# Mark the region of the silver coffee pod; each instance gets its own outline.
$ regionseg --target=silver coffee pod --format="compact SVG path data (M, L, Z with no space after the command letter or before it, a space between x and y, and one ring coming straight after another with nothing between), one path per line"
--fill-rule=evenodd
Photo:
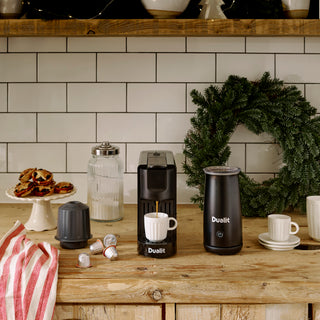
M117 242L117 237L113 234L107 234L104 238L103 242L105 247L107 247L111 245L112 245L116 246Z
M99 238L97 241L91 244L89 248L92 255L93 254L97 254L102 252L104 248L104 246L101 240Z
M113 245L112 245L108 246L108 247L104 249L103 254L106 257L111 260L117 260L118 256L118 253L115 246Z
M89 254L85 253L81 253L80 255L79 253L78 260L78 264L76 266L80 268L87 268L91 267L90 261L90 257Z

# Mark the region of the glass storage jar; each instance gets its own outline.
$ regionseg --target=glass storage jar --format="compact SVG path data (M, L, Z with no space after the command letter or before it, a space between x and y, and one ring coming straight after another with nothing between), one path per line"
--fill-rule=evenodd
M121 220L123 217L123 165L119 155L119 148L110 144L109 142L103 142L102 144L92 148L91 153L91 157L88 164L88 205L90 209L90 218L93 220L108 222Z

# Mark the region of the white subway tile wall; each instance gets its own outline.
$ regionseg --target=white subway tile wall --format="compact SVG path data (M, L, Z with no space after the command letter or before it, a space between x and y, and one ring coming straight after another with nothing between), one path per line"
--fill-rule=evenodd
M131 37L127 39L127 52L185 52L185 45L186 39L182 37Z
M67 103L69 112L126 112L126 84L124 83L68 83L67 91L68 99Z
M218 53L217 56L217 81L220 82L226 81L230 74L234 74L243 76L249 79L257 79L261 77L263 73L267 71L274 77L274 55L270 54L256 54L246 53L240 54Z
M11 112L66 112L66 84L62 83L8 83L8 111Z
M93 82L96 80L96 55L93 53L38 53L38 82Z
M189 37L103 37L99 38L29 37L0 38L0 202L15 202L5 196L5 190L17 183L19 172L28 167L42 167L52 171L56 181L69 180L77 186L78 193L62 202L73 200L87 202L87 164L92 147L106 140L119 147L125 171L124 182L124 198L126 203L137 203L137 184L136 173L139 155L142 150L171 150L175 156L178 172L178 203L188 203L195 190L186 185L186 177L183 172L184 157L183 152L185 135L190 127L190 120L197 108L190 95L191 89L202 91L210 85L221 86L231 73L257 80L266 70L289 85L295 84L320 113L320 38L315 37ZM281 150L267 134L255 135L243 126L238 126L229 142L232 153L227 164L239 167L259 182L274 176L282 164Z
M241 37L192 37L188 38L187 37L188 52L239 52L245 52L245 38Z
M277 56L276 67L276 77L283 79L285 82L298 83L320 83L319 70L320 72L320 55L316 54L280 54Z
M95 140L96 138L95 126L96 122L96 115L93 113L39 113L37 121L37 142L90 142Z
M5 143L0 143L0 174L7 171L7 164L6 153L6 149L7 147Z
M3 37L0 37L0 52L7 52L7 38Z
M6 112L7 110L7 84L0 83L0 112Z
M126 39L122 37L94 38L87 38L71 37L67 39L67 44L68 52L125 52L126 44Z
M9 143L8 146L8 172L20 172L26 169L25 163L29 163L32 164L32 167L44 168L48 168L55 172L66 172L66 148L64 143L52 143L48 144L40 143Z
M37 124L36 117L37 117L36 113L1 113L0 122L0 142L4 142L8 143L13 142L37 142Z
M306 53L320 53L320 46L319 39L318 37L312 38L314 37L306 37L305 50Z
M306 84L305 95L307 99L311 104L312 105L317 108L317 112L320 113L320 84Z
M215 82L215 54L209 53L203 54L195 53L159 53L157 56L157 61L156 65L157 73L157 81L160 82Z
M33 53L5 53L1 52L0 55L0 82L36 82L36 76L37 68L36 64L37 54Z
M185 84L149 83L129 83L127 95L128 99L128 112L160 112L185 112L185 108L186 90Z
M185 137L186 133L190 127L190 119L193 114L186 114L180 113L176 114L172 113L171 114L167 113L159 113L157 116L157 132L158 134L156 142L162 142L167 143L172 142L179 143L183 142Z
M246 39L246 52L259 53L304 53L304 38L300 37L279 37L275 38L263 37L251 37Z
M97 81L114 82L155 82L155 77L156 66L155 64L156 54L140 53L97 53Z
M12 37L8 43L8 52L66 52L66 39L62 37L43 38L35 37Z
M99 113L97 121L97 140L100 141L108 141L106 140L121 142L155 142L156 132L156 121L155 123L156 114L152 113Z

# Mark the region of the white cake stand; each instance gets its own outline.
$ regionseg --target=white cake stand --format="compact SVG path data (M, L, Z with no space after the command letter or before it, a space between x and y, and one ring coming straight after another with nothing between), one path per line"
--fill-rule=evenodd
M50 201L52 200L56 200L71 196L77 192L75 187L72 192L64 194L53 194L48 196L38 197L39 196L19 197L15 196L14 191L15 187L12 187L6 190L6 194L9 198L26 202L33 202L33 206L32 209L31 214L28 221L24 225L27 230L40 231L51 230L57 228L57 222L53 214Z

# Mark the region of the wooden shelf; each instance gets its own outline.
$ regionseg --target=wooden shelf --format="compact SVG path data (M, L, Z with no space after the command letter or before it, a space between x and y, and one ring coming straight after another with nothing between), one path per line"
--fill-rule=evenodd
M224 36L320 36L320 20L316 19L227 19L208 20L194 19L104 19L82 20L49 20L27 19L0 19L0 37L25 36L71 36L122 36L126 37L135 36Z

